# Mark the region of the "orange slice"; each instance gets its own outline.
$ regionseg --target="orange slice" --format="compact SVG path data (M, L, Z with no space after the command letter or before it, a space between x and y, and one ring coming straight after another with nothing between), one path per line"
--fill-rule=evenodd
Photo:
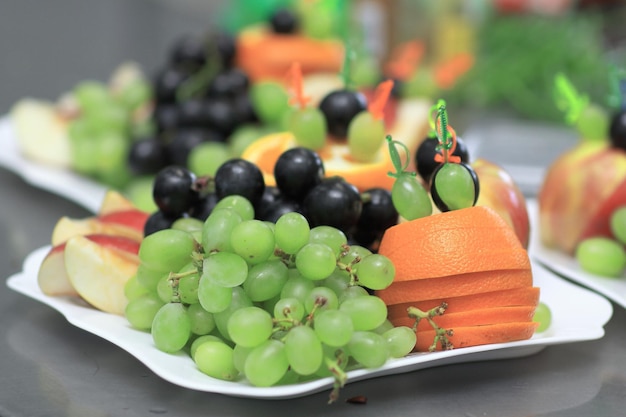
M327 177L340 176L360 190L376 187L390 189L393 184L394 179L386 174L390 171L394 171L388 151L386 142L382 145L373 161L364 163L356 161L350 156L349 148L346 143L328 139L325 146L317 151L322 159ZM395 111L396 116L389 131L393 138L404 143L411 153L411 157L421 142L426 136L429 128L428 121L430 101L421 99L402 100L397 105ZM284 151L297 146L294 136L289 132L281 132L268 135L255 141L243 152L242 157L256 164L262 171L267 185L275 185L275 180L273 174L274 165L278 158Z
M245 71L253 81L272 79L283 80L289 68L293 62L300 62L304 74L323 72L329 72L336 73L340 71L344 57L344 48L342 43L337 40L318 40L295 34L286 35L273 33L264 26L257 26L246 30L240 33L237 38L237 65Z

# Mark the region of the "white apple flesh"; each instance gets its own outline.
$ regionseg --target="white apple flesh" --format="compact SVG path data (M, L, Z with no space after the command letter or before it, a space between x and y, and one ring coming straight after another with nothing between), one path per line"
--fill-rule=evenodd
M126 283L136 272L139 262L139 256L98 244L83 236L76 236L71 238L66 242L64 254L65 266L70 283L79 295L90 304L102 311L123 316L127 301L124 291L124 287Z

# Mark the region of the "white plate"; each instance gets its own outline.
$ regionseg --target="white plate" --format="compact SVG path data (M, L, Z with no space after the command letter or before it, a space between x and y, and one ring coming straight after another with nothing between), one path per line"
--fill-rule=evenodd
M73 172L63 169L47 166L28 160L21 155L16 137L9 116L0 117L0 165L17 174L30 184L68 199L95 213L99 208L107 189L104 185Z
M50 306L63 314L71 324L103 338L121 347L142 362L155 373L169 382L191 389L243 397L278 399L297 397L329 389L332 385L332 378L327 378L296 384L265 388L251 386L246 381L230 382L211 378L197 370L192 360L185 354L174 355L163 353L154 347L150 334L132 329L124 318L98 311L73 297L50 297L43 294L37 284L37 270L49 248L42 247L29 255L25 260L22 272L12 276L7 280L7 285L14 290ZM546 332L534 335L530 340L464 348L441 352L413 354L401 359L392 360L382 367L374 370L356 370L348 372L349 382L386 375L408 372L431 367L457 363L510 358L527 356L538 352L547 346L551 345L598 339L604 335L603 327L613 314L612 305L603 297L558 278L538 264L533 264L535 284L541 288L541 299L550 306L553 316L552 325ZM584 312L579 306L586 305Z
M575 258L559 251L547 248L541 243L539 234L538 205L535 200L528 200L527 204L531 225L531 242L529 246L529 255L557 273L575 282L585 286L605 296L625 308L626 308L626 274L619 278L609 278L589 273L581 269L580 265Z

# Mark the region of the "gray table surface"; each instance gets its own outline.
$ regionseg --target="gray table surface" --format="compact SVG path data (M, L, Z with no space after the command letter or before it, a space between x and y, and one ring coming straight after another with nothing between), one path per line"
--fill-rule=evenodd
M613 304L614 314L607 325L604 339L549 347L531 357L494 361L451 365L353 383L343 388L342 399L362 394L369 399L366 405L349 404L341 401L331 406L326 405L327 392L289 400L265 400L245 399L188 390L162 380L125 351L96 336L71 326L59 313L4 286L0 288L0 416L144 416L155 415L186 416L337 415L382 416L554 416L623 416L626 390L626 310ZM160 64L165 47L177 33L203 31L206 25L211 5L194 2L98 0L0 0L0 113L6 113L14 101L26 95L52 99L79 80L87 78L104 79L118 63L132 57L148 68ZM31 251L48 243L55 223L60 216L85 217L91 213L59 197L29 186L13 173L0 168L0 270L3 278L20 271L23 258ZM530 124L506 118L492 119L490 123L467 124L468 137L480 139L479 154L501 161L519 174L528 196L536 192L536 178L552 158L575 140L569 131L548 125ZM551 137L551 153L534 151L545 143ZM511 143L500 140L506 131Z

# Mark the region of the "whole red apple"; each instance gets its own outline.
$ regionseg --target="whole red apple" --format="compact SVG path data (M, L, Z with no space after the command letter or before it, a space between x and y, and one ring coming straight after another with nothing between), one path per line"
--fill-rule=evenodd
M538 197L541 240L544 245L572 254L580 241L590 236L610 236L609 219L612 212L618 207L626 204L626 151L611 146L609 142L600 142L584 141L556 159L548 170Z
M479 158L471 164L475 171L479 179L480 191L476 205L487 206L495 210L514 230L524 248L528 247L530 231L530 224L525 199L523 194L509 173L505 171L502 167L485 159Z

